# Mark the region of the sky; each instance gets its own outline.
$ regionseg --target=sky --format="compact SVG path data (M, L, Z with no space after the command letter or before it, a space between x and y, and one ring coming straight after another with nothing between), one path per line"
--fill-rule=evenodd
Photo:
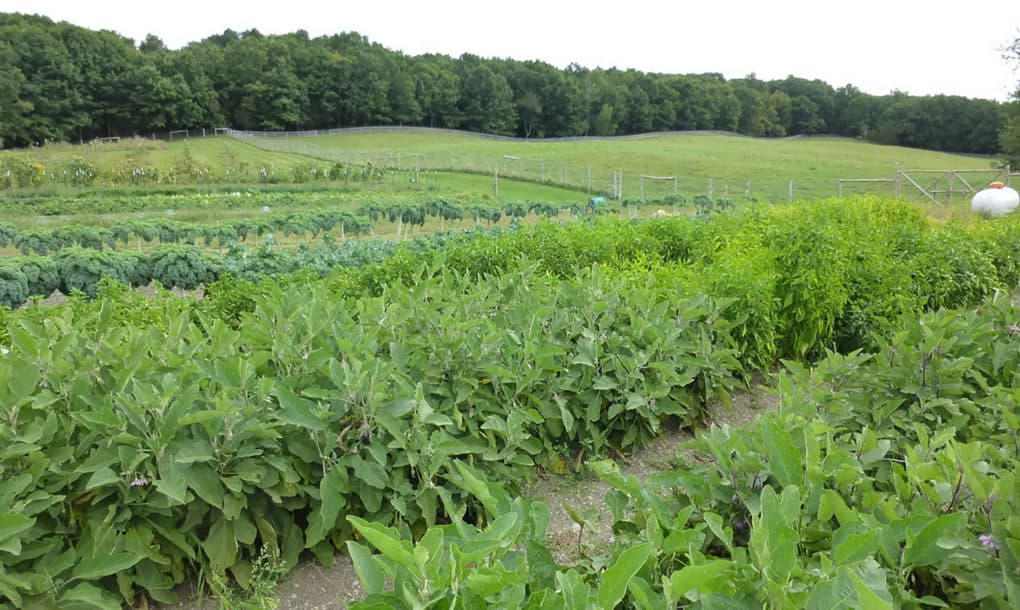
M413 55L428 53L541 60L562 68L573 62L585 67L619 68L666 73L720 73L728 79L754 74L764 81L792 76L821 79L836 87L851 83L867 93L885 94L897 89L913 95L948 94L1005 101L1018 87L1020 67L1003 60L1003 48L1020 36L1020 0L857 0L827 1L630 0L626 2L533 0L318 0L249 0L245 3L189 0L0 0L0 12L36 13L89 28L113 30L138 42L151 32L175 49L229 28L239 32L254 28L267 35L304 30L314 36L354 31L390 49Z

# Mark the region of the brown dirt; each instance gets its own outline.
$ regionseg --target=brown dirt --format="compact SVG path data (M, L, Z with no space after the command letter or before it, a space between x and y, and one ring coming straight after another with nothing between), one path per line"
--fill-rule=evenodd
M277 590L280 610L345 610L350 602L364 598L364 591L350 559L345 555L336 555L334 567L328 568L314 562L303 562L283 578ZM185 586L177 591L183 601L170 605L161 605L149 606L155 610L216 610L221 607L215 598L205 597L201 602L195 599L197 593Z
M549 507L550 517L546 541L557 562L563 565L574 565L587 550L610 543L613 537L611 532L612 518L604 499L610 487L591 473L568 475L543 475L539 481L525 490L525 494L534 499L541 500ZM682 448L682 444L695 438L688 430L665 429L660 437L621 463L621 470L643 482L655 473L672 468L671 463L681 457L687 459L694 457L690 451ZM755 421L764 411L775 409L778 401L764 386L755 384L750 390L733 395L733 409L718 404L709 411L710 424L727 424L733 427L739 427ZM578 514L591 516L594 528L581 529L568 513L564 506L569 504Z

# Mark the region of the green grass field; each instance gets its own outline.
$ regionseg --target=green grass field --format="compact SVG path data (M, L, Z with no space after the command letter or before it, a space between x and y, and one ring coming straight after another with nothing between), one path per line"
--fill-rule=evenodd
M0 151L0 157L26 156L50 169L66 166L75 157L82 157L98 169L108 172L127 165L152 166L164 171L190 155L196 164L208 166L221 175L229 168L246 172L252 182L260 167L269 166L279 173L284 173L301 164L320 163L324 160L299 153L267 151L246 142L220 136L168 142L157 140L131 139L113 143L97 143L82 145L62 143L24 150ZM441 193L478 193L493 194L493 177L474 173L446 172L426 172L418 174L415 182L411 181L412 173L388 170L381 184L372 183L366 187L371 190L406 191L432 190ZM498 185L498 198L505 201L571 202L585 200L585 194L574 188L507 179L501 179ZM81 189L65 188L69 195Z
M835 195L839 178L892 178L897 162L902 169L959 169L988 170L972 177L971 184L982 184L994 178L993 159L871 144L845 138L812 137L770 140L723 135L698 134L558 142L513 140L507 141L443 132L418 132L263 139L248 142L221 136L171 142L135 140L81 146L60 144L24 151L5 151L1 155L26 154L46 165L57 166L80 154L101 169L109 169L132 162L169 169L188 152L196 162L218 169L245 168L250 176L266 165L282 172L309 161L342 160L357 163L371 161L381 167L460 170L420 176L421 184L409 184L410 172L388 171L386 180L392 189L409 190L426 187L448 192L493 192L493 174L500 173L499 195L502 200L572 201L589 194L602 194L613 182L612 172L623 169L623 197L639 198L639 175L676 176L679 193L689 198L712 190L713 197L728 196L738 200L748 193L761 199L786 199L791 180L795 199L810 199ZM646 198L659 198L673 192L673 181L646 182ZM891 195L891 184L845 185L844 193L872 192ZM906 186L904 196L921 200L920 194ZM922 185L929 185L937 177L924 175Z
M993 159L871 144L847 138L812 137L770 140L735 136L698 134L659 136L636 139L618 139L553 142L515 140L507 141L441 132L408 132L254 140L258 145L323 158L347 160L386 160L401 154L406 165L410 154L419 154L422 165L468 169L478 172L492 172L497 166L504 175L562 183L564 164L568 171L568 183L587 188L587 168L591 166L595 191L611 183L611 172L622 168L624 175L623 193L626 198L639 196L639 175L678 176L680 193L689 196L707 192L710 177L715 195L743 196L750 181L750 192L766 198L784 198L791 180L796 198L815 198L835 195L839 178L892 178L897 162L902 169L987 169L989 174L974 176L977 183L994 178ZM672 190L672 183L652 183L646 187L654 196ZM889 185L876 186L872 188L847 187L844 192L892 192Z

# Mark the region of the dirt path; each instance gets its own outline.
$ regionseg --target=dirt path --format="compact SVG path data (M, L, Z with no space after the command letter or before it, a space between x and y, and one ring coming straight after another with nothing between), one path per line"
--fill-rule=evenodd
M550 521L545 541L560 565L573 565L580 559L579 551L612 541L612 517L604 498L611 488L591 472L571 475L543 475L538 482L525 490L527 496L543 501L550 509ZM652 443L620 463L623 472L643 482L656 473L672 468L676 459L686 453L680 445L694 438L691 432L674 429L667 429ZM709 421L714 424L728 424L732 427L738 427L754 421L764 412L775 408L777 400L763 385L756 385L750 390L733 395L733 410L719 404L710 410ZM588 528L583 532L566 510L566 504L595 525L594 529Z
M563 506L569 505L582 515L588 514L598 526L583 533L580 549L588 548L611 541L611 515L603 499L610 488L598 478L582 470L582 474L562 475L545 475L524 490L525 495L544 502L550 508L550 520L546 542L559 564L574 565L579 558L578 534L579 528ZM362 599L364 593L350 559L343 555L337 555L335 565L329 569L313 562L304 562L284 578L277 590L280 610L344 610L352 600ZM672 462L684 453L679 445L694 438L689 432L669 428L655 441L621 463L623 471L643 481L653 474L672 467ZM750 390L734 394L732 410L720 405L710 409L709 421L716 424L725 423L735 427L750 423L767 410L775 408L777 400L763 385L757 384ZM169 606L156 606L157 610L215 610L220 607L216 599L208 599L203 603L188 601ZM182 590L182 597L188 594Z

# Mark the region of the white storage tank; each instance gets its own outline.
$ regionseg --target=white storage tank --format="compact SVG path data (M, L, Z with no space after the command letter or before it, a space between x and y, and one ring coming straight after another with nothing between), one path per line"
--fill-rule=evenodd
M992 182L984 189L975 194L972 201L972 210L983 216L1000 216L1010 213L1020 205L1020 193L1001 182Z

